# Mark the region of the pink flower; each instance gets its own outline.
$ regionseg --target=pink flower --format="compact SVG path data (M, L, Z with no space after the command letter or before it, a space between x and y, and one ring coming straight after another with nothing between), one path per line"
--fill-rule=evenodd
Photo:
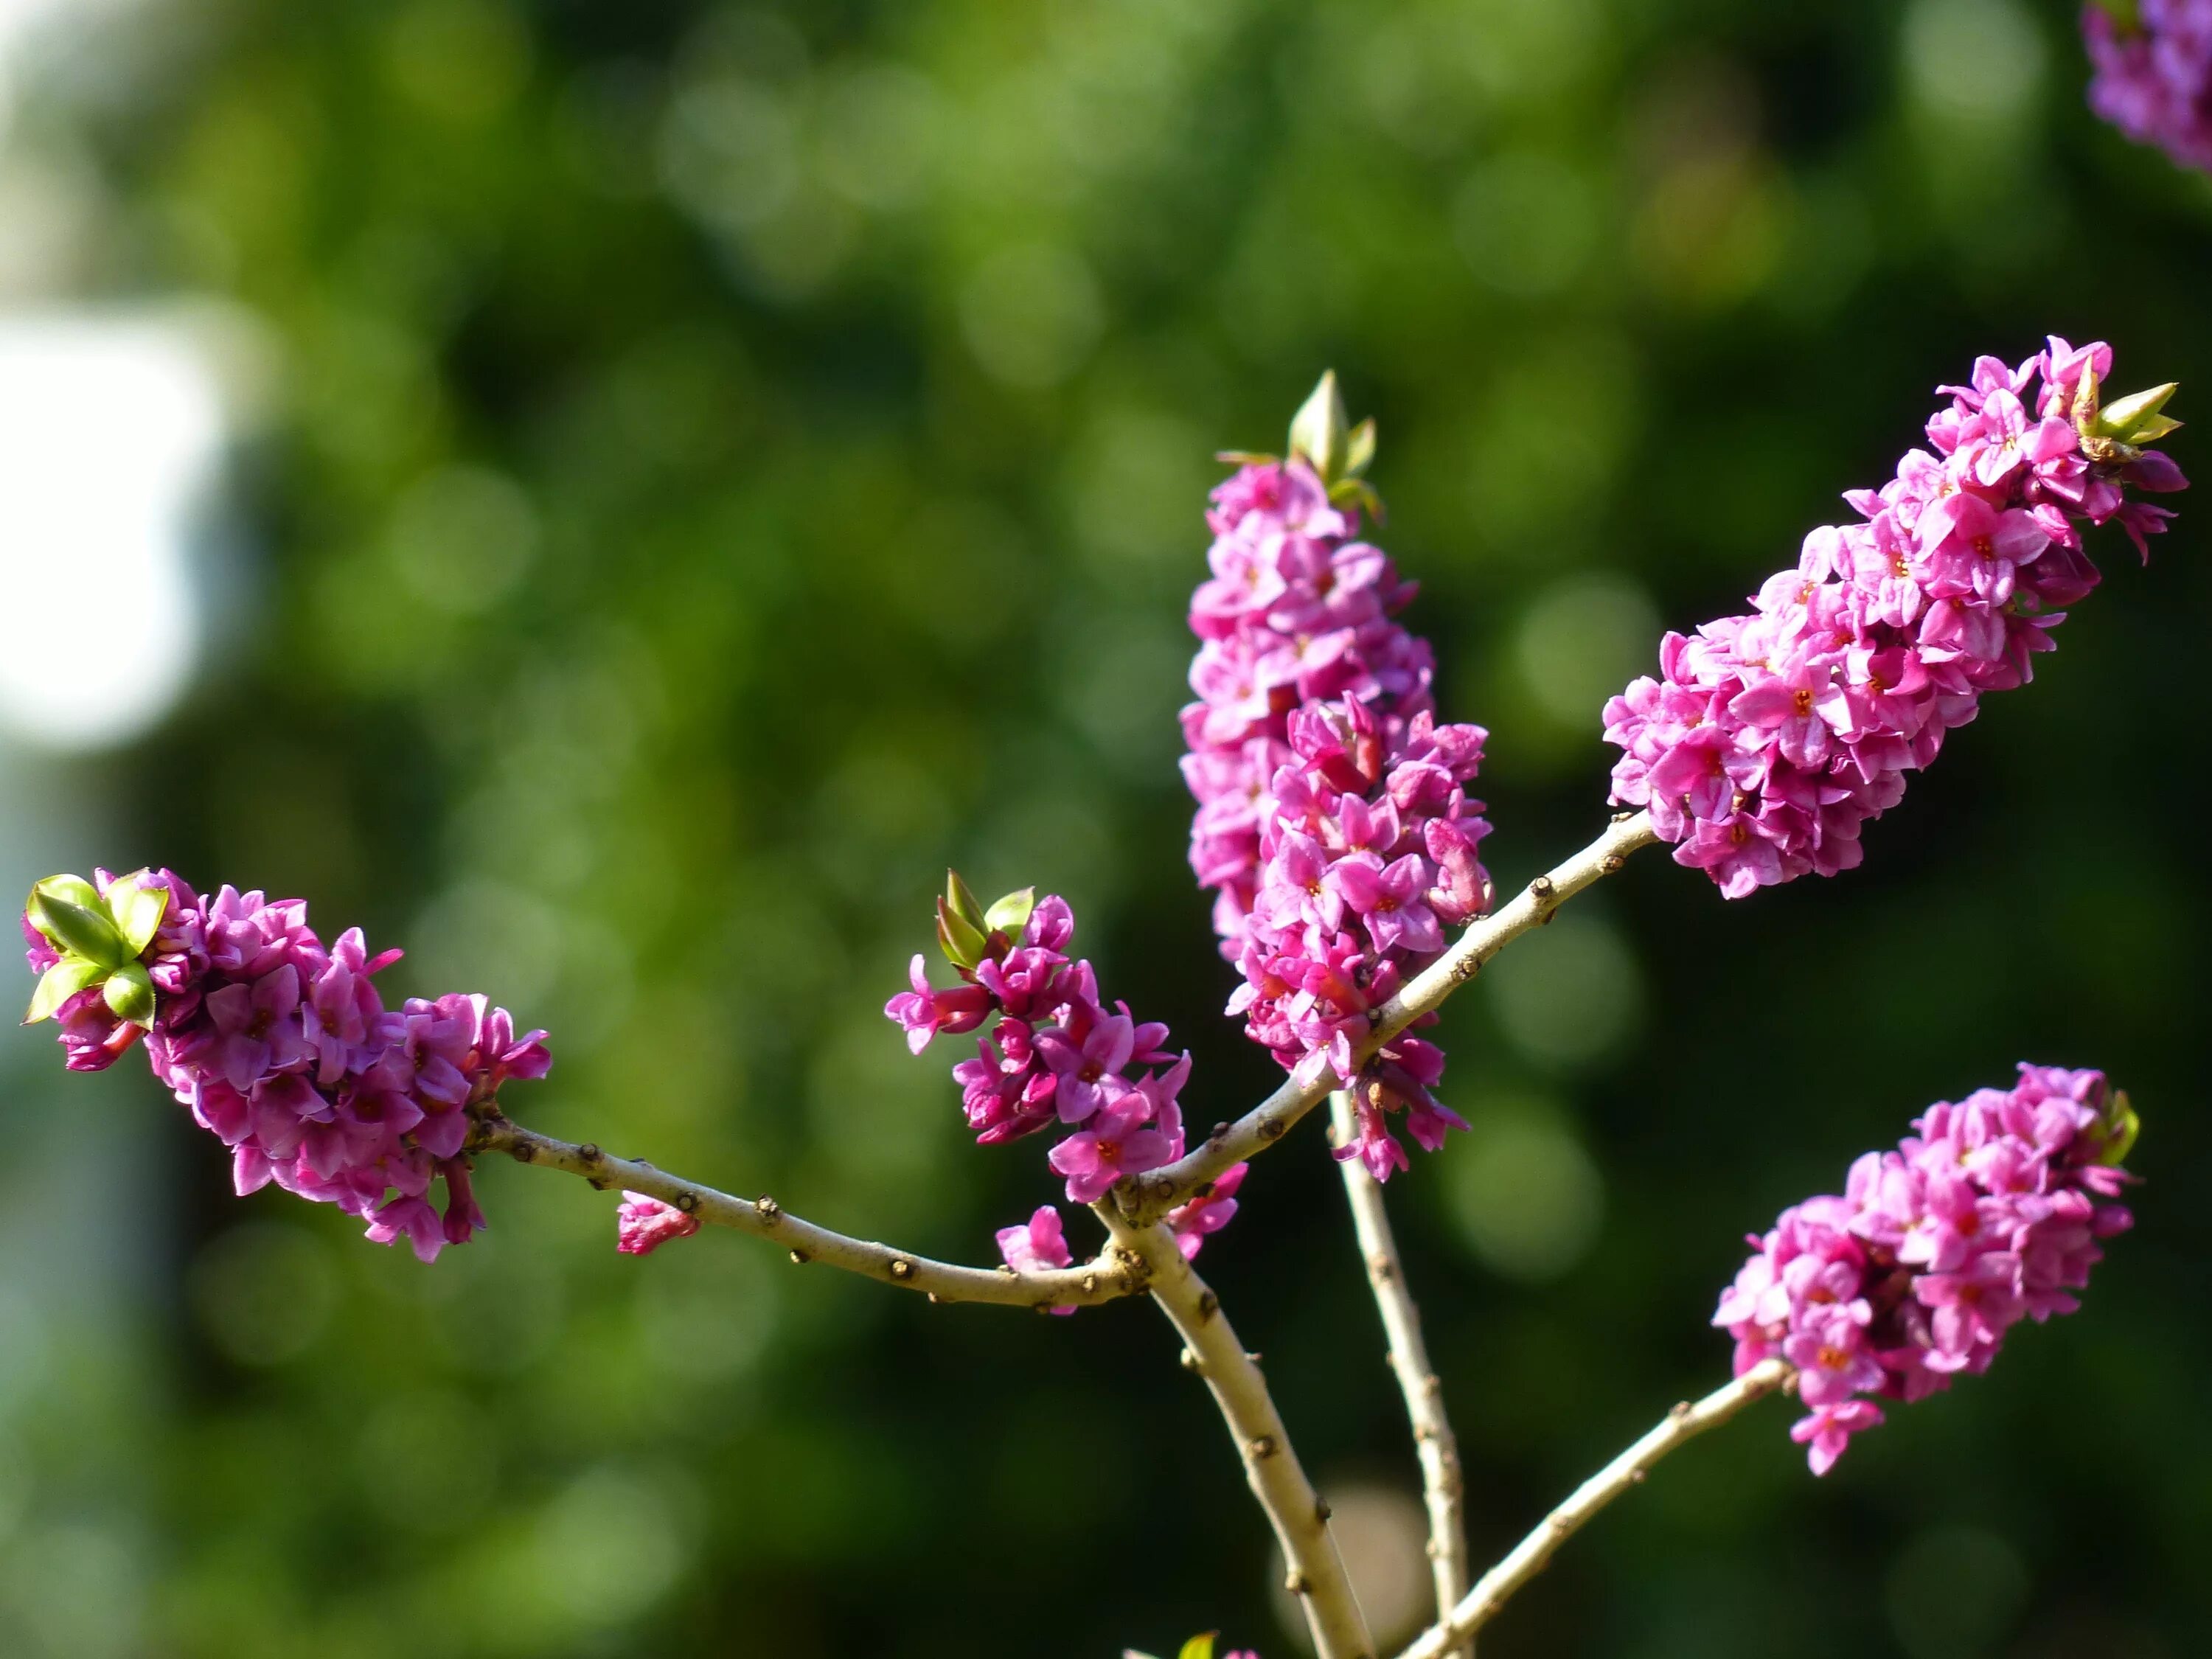
M1058 1114L1063 1122L1081 1123L1124 1093L1128 1085L1121 1074L1133 1054L1133 1022L1122 1016L1097 1018L1079 1042L1069 1032L1055 1028L1037 1032L1035 1041L1038 1055L1059 1079L1057 1091Z
M1048 1155L1049 1166L1066 1178L1066 1197L1070 1202L1091 1204L1126 1176L1146 1172L1171 1161L1176 1153L1166 1134L1145 1126L1149 1115L1148 1103L1133 1091L1103 1107L1091 1119L1090 1127L1058 1143Z
M1054 1206L1040 1206L1025 1224L1000 1229L994 1237L1003 1259L1017 1273L1029 1273L1071 1267L1073 1256L1066 1241L1062 1219ZM1056 1316L1068 1316L1077 1311L1073 1306L1055 1305L1048 1310Z
M1881 1408L1862 1399L1820 1407L1792 1426L1790 1437L1802 1444L1808 1444L1808 1463L1815 1476L1826 1474L1846 1449L1850 1435L1881 1425L1886 1420Z
M885 1006L885 1015L902 1025L911 1053L919 1055L939 1031L957 1033L973 1030L982 1023L991 1006L991 995L978 986L968 985L941 992L934 989L927 980L924 957L918 953L912 957L909 971L911 991L892 997Z
M1363 920L1377 951L1405 951L1420 955L1443 950L1442 928L1424 900L1432 875L1425 859L1410 853L1385 866L1373 853L1358 853L1339 860L1330 871L1330 884Z
M644 1194L625 1190L617 1213L617 1251L641 1256L648 1255L666 1242L696 1234L702 1224L696 1216Z
M1195 1260L1206 1237L1227 1224L1238 1208L1237 1197L1249 1165L1240 1162L1224 1171L1197 1195L1170 1212L1165 1219L1176 1237L1178 1247L1186 1260Z

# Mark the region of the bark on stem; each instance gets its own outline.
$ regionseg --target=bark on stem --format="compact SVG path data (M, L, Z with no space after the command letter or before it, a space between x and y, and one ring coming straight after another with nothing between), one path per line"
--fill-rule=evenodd
M1585 1483L1475 1585L1450 1613L1404 1650L1399 1659L1440 1659L1484 1625L1514 1594L1540 1571L1559 1547L1605 1506L1644 1479L1651 1467L1676 1447L1729 1419L1753 1402L1783 1386L1793 1374L1784 1362L1770 1359L1698 1402L1678 1404L1665 1419Z
M1445 953L1370 1017L1373 1034L1358 1052L1361 1060L1422 1015L1432 1012L1510 941L1549 920L1559 903L1619 869L1627 855L1657 841L1646 812L1618 817L1596 841L1533 881L1494 912L1469 924ZM1277 1140L1340 1084L1326 1072L1309 1086L1288 1080L1266 1101L1236 1121L1219 1127L1194 1152L1161 1169L1127 1181L1121 1190L1122 1209L1140 1222L1154 1221L1200 1186Z
M1110 1200L1094 1206L1121 1249L1143 1265L1150 1293L1184 1340L1186 1364L1205 1381L1237 1445L1253 1495L1268 1516L1287 1564L1286 1585L1300 1601L1320 1659L1374 1659L1374 1645L1328 1524L1328 1514L1302 1468L1255 1358L1247 1353L1215 1296L1182 1255L1172 1231L1162 1224L1133 1225L1115 1210Z
M947 1264L878 1243L853 1238L793 1216L771 1198L741 1199L661 1170L648 1164L610 1156L595 1146L574 1145L524 1127L502 1116L485 1116L473 1126L468 1145L473 1152L502 1153L523 1164L575 1174L601 1188L616 1188L643 1193L710 1223L769 1240L788 1250L794 1263L817 1261L868 1278L928 1294L933 1301L985 1303L1043 1309L1057 1305L1095 1305L1143 1291L1143 1270L1109 1253L1088 1263L1049 1272L1023 1273Z
M1431 1365L1422 1334L1419 1310L1410 1291L1385 1206L1383 1190L1356 1156L1340 1162L1358 1243L1387 1338L1389 1363L1405 1400L1421 1473L1430 1530L1428 1548L1438 1619L1454 1608L1468 1591L1471 1574L1464 1522L1464 1482L1456 1442L1443 1405L1441 1380ZM1338 1147L1351 1146L1357 1134L1351 1095L1340 1090L1331 1095L1333 1138ZM1472 1640L1445 1650L1450 1659L1472 1659Z

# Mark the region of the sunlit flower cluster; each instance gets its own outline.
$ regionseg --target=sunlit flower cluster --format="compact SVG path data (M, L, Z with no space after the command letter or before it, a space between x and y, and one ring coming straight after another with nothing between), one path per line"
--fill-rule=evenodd
M404 1236L425 1262L483 1226L462 1152L472 1115L489 1104L506 1079L542 1078L550 1065L543 1030L517 1035L511 1017L481 996L448 995L386 1010L372 981L401 953L369 954L360 929L349 929L327 948L307 924L306 903L225 888L206 900L167 870L124 877L53 878L34 888L22 922L29 966L42 977L32 1018L55 1018L70 1069L101 1070L142 1039L155 1075L232 1152L235 1188L241 1195L270 1183L364 1219L369 1238L388 1243ZM440 1180L446 1192L442 1214L427 1196Z
M976 1038L976 1056L955 1065L967 1121L980 1145L1000 1145L1055 1126L1068 1131L1047 1157L1072 1203L1091 1204L1123 1177L1155 1170L1182 1156L1185 1133L1178 1097L1190 1070L1189 1055L1167 1053L1168 1027L1136 1019L1125 1002L1109 1006L1101 1000L1092 964L1067 956L1075 923L1065 899L1022 891L981 908L956 875L939 904L939 945L961 981L951 990L933 988L920 953L910 963L910 989L889 1000L884 1012L906 1032L910 1050L918 1055L937 1035L991 1030ZM1067 1264L1068 1254L1058 1216L1047 1208L1025 1225L1000 1232L1001 1254L1018 1270Z
M2130 1178L2118 1165L2135 1139L2134 1115L2101 1073L2022 1065L2012 1090L1980 1089L1962 1103L1934 1104L1893 1152L1865 1153L1851 1168L1844 1195L1811 1198L1784 1212L1722 1298L1713 1322L1735 1336L1737 1376L1778 1354L1796 1370L1797 1392L1809 1413L1792 1428L1817 1474L1827 1472L1854 1435L1884 1421L1875 1397L1909 1402L1948 1388L1954 1376L1986 1370L2012 1325L2073 1311L2104 1240L2129 1228L2132 1217L2115 1199Z
M1486 734L1479 726L1436 723L1431 648L1395 619L1415 593L1382 551L1358 538L1361 502L1373 500L1353 476L1372 447L1371 428L1346 434L1328 380L1294 426L1291 458L1250 460L1212 493L1211 577L1194 595L1189 623L1202 641L1190 674L1199 701L1183 710L1184 776L1197 801L1190 859L1201 884L1215 890L1214 924L1243 979L1228 1007L1301 1083L1333 1071L1356 1095L1358 1137L1340 1155L1360 1157L1379 1181L1407 1162L1388 1124L1400 1112L1417 1142L1432 1150L1461 1120L1434 1098L1444 1058L1433 1043L1403 1036L1363 1063L1358 1051L1370 1029L1370 1014L1443 949L1445 931L1487 908L1491 885L1477 852L1490 827L1467 790L1476 776ZM1337 477L1329 456L1358 453Z
M2083 552L2079 524L2118 520L2142 551L2171 514L2129 496L2128 490L2178 491L2187 481L2165 454L2142 447L2178 424L2160 412L2172 386L2105 404L2111 348L2057 340L2015 368L1986 356L1927 425L1931 449L1910 451L1889 484L1846 496L1863 521L1813 531L1796 566L1771 578L1753 599L1754 611L1662 640L1658 678L1640 678L1605 707L1605 736L1625 751L1613 769L1613 800L1644 806L1679 863L1704 869L1731 899L1809 872L1835 874L1861 861L1861 827L1901 799L1908 774L1930 763L1948 732L1974 719L1981 695L2027 683L2033 655L2054 647L2051 632L2101 578Z

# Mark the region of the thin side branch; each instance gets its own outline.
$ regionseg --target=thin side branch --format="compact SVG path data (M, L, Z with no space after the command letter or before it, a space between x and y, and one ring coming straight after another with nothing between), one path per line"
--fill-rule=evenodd
M1373 1034L1358 1052L1361 1060L1421 1016L1432 1012L1510 941L1547 921L1561 902L1620 869L1626 856L1657 841L1647 812L1618 817L1597 840L1527 886L1496 911L1471 923L1445 953L1370 1017ZM1341 1083L1327 1073L1309 1086L1288 1080L1263 1103L1243 1117L1214 1131L1200 1146L1180 1160L1123 1183L1122 1209L1140 1222L1153 1221L1207 1182L1275 1142Z
M1133 1227L1109 1202L1095 1206L1122 1249L1143 1265L1151 1294L1184 1340L1184 1364L1204 1379L1237 1445L1253 1493L1270 1520L1287 1565L1285 1585L1301 1601L1319 1659L1374 1659L1374 1645L1328 1524L1328 1514L1302 1468L1254 1356L1248 1354L1211 1290L1182 1257L1171 1231L1158 1224Z
M1022 1273L943 1263L882 1243L852 1238L791 1215L769 1195L746 1200L665 1172L648 1164L610 1156L594 1146L573 1144L522 1127L503 1117L485 1117L477 1121L468 1141L471 1151L506 1154L518 1162L576 1175L598 1188L634 1190L669 1203L702 1220L770 1241L786 1249L795 1263L818 1261L859 1275L928 1294L933 1301L982 1303L1042 1309L1060 1305L1093 1306L1145 1290L1143 1269L1110 1253L1080 1266L1043 1273Z
M1356 1157L1340 1161L1358 1246L1387 1337L1389 1362L1404 1397L1422 1476L1430 1531L1428 1547L1438 1618L1451 1610L1468 1592L1471 1574L1464 1522L1464 1480L1456 1441L1443 1405L1442 1383L1427 1355L1419 1309L1410 1291L1385 1206L1383 1190ZM1333 1139L1339 1147L1351 1146L1357 1133L1351 1097L1340 1090L1331 1096ZM1471 1659L1472 1641L1446 1650L1452 1659Z
M1641 1483L1652 1466L1677 1447L1735 1417L1750 1404L1781 1388L1793 1374L1779 1359L1767 1361L1698 1402L1678 1404L1666 1419L1584 1484L1475 1585L1449 1615L1406 1649L1399 1659L1441 1659L1487 1622L1512 1595L1540 1571L1558 1548L1595 1515L1632 1486Z

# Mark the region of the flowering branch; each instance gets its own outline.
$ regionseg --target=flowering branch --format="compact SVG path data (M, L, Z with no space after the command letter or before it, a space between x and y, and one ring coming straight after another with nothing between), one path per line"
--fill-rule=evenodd
M1358 1243L1387 1336L1389 1360L1404 1397L1420 1464L1430 1528L1428 1552L1439 1614L1455 1607L1468 1589L1470 1570L1464 1523L1464 1483L1456 1441L1443 1406L1441 1381L1431 1364L1423 1338L1419 1310L1410 1291L1385 1206L1382 1188L1357 1158L1340 1155L1352 1146L1357 1133L1352 1101L1345 1091L1332 1094L1332 1127ZM1468 1659L1474 1650L1470 1643L1452 1650L1455 1659Z
M522 1164L553 1169L582 1177L599 1188L615 1187L647 1195L696 1219L772 1241L787 1249L794 1263L820 1261L845 1271L927 1294L933 1301L985 1303L1048 1310L1056 1306L1096 1305L1144 1290L1144 1271L1122 1259L1108 1255L1077 1267L1029 1273L945 1264L878 1243L852 1238L791 1215L769 1196L747 1200L663 1171L647 1163L612 1157L594 1146L573 1144L520 1127L502 1115L485 1115L472 1128L467 1145L470 1151L502 1153Z
M1399 1659L1442 1659L1486 1623L1509 1599L1544 1568L1558 1548L1603 1508L1644 1480L1657 1461L1689 1440L1727 1421L1759 1399L1782 1388L1793 1374L1784 1362L1776 1359L1765 1362L1699 1401L1678 1403L1667 1418L1583 1484L1479 1582L1448 1615L1403 1651Z
M1432 1012L1506 945L1549 919L1560 903L1620 869L1626 856L1657 841L1648 812L1619 816L1596 840L1528 884L1504 906L1470 924L1445 953L1412 980L1400 994L1372 1012L1370 1035L1355 1051L1362 1060L1424 1016ZM1218 1126L1198 1149L1181 1159L1124 1183L1123 1209L1137 1223L1149 1222L1190 1195L1200 1185L1277 1141L1340 1085L1334 1073L1327 1072L1309 1085L1291 1078L1261 1104L1232 1123Z
M1248 1352L1220 1309L1219 1299L1188 1264L1173 1232L1160 1224L1134 1224L1104 1201L1095 1206L1120 1246L1148 1277L1146 1287L1185 1340L1183 1364L1204 1379L1239 1449L1250 1489L1272 1524L1287 1565L1285 1586L1301 1601L1319 1659L1373 1659L1374 1644L1329 1528L1328 1506L1318 1497L1302 1468L1255 1357Z

